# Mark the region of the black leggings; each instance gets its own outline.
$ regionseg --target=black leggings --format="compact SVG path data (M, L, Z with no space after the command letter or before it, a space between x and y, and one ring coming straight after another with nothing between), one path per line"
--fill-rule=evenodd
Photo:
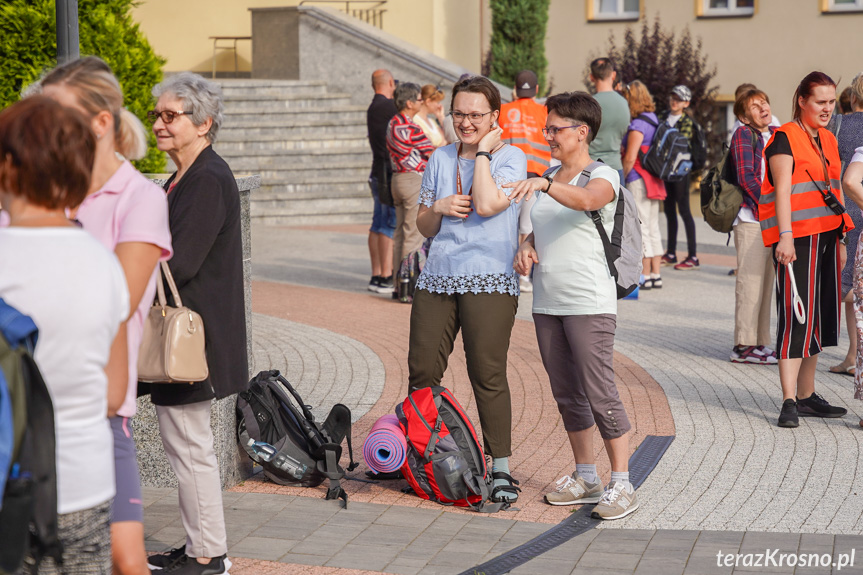
M678 226L677 213L678 210L683 221L687 239L688 257L696 257L696 233L694 220L691 213L689 192L690 184L689 175L682 180L674 182L665 182L667 196L664 202L664 210L667 220L667 246L666 253L676 254L676 249Z

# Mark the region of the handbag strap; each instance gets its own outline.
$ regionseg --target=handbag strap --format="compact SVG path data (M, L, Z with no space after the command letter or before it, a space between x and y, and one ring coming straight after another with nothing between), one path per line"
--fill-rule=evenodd
M183 307L182 302L172 274L168 264L166 261L162 261L159 268L160 272L157 284L157 295L160 306L165 307L167 304L166 296L162 279L164 277L167 281L168 285L176 307Z

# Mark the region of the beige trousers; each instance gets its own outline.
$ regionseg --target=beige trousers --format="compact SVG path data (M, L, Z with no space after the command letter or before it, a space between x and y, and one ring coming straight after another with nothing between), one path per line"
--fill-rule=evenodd
M663 249L659 221L659 210L662 200L652 200L647 198L645 185L643 179L639 179L625 185L633 195L641 222L643 249L643 257L648 258L663 255Z
M214 439L210 424L211 400L191 404L174 406L156 406L161 437L168 460L177 477L180 514L186 534L186 554L192 557L219 557L227 552L226 534L219 469L214 447Z
M393 173L391 187L396 215L396 226L393 238L393 268L396 274L403 258L412 252L417 251L422 245L424 238L418 229L416 221L419 206L418 202L422 179L422 174L418 172Z
M737 253L737 268L735 292L735 326L734 341L736 346L771 345L770 326L772 293L774 286L774 269L772 257L772 249L763 245L760 224L754 223L738 223L733 230L734 241Z

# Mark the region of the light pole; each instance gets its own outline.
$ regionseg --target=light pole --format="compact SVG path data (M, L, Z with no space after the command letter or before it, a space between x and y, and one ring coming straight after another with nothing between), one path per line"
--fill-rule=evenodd
M56 0L56 28L57 50L57 63L60 65L79 58L78 4L77 0Z

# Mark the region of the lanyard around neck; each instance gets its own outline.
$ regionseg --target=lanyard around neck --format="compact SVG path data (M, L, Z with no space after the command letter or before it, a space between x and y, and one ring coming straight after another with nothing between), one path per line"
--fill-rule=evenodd
M462 196L463 191L460 174L460 163L462 148L462 144L460 141L457 150L456 166L457 178L456 177L457 185L457 194ZM495 149L490 152L492 154L499 150L503 145L501 142ZM467 195L471 195L470 193Z
M826 189L829 192L832 188L826 163L826 160L824 155L822 146L820 146L809 132L798 119L797 122L800 127L808 137L811 145L816 151L818 153L822 168Z

